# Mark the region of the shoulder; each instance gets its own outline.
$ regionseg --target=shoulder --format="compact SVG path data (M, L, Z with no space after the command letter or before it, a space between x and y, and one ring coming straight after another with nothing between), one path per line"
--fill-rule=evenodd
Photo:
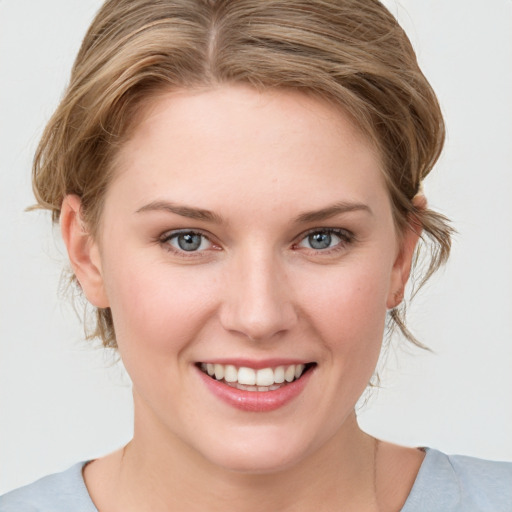
M463 456L447 456L448 461L453 469L460 487L462 499L471 499L474 503L489 510L489 506L497 507L502 506L501 510L512 510L512 463L491 461ZM498 507L493 510L500 510Z
M63 472L50 475L40 479L33 483L10 492L0 497L0 512L70 512L97 512L90 498L81 473L86 462L80 462Z
M433 449L427 449L425 459L421 467L410 495L404 507L401 512L432 510L440 510L454 512L505 511L512 510L512 463L491 461L459 455L450 456Z

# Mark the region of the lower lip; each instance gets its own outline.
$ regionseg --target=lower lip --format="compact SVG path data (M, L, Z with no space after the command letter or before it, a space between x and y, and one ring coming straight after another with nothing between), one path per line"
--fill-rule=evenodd
M250 391L240 390L210 377L199 369L197 369L204 383L211 392L227 404L233 407L244 411L257 412L267 412L279 409L297 397L303 391L313 372L313 368L309 370L298 379L276 390L263 392L257 391Z

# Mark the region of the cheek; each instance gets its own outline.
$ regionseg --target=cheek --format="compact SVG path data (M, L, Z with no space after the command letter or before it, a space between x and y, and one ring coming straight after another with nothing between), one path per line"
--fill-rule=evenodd
M169 266L145 261L143 265L136 262L118 261L110 275L108 290L120 356L137 392L146 404L153 404L152 411L160 411L158 404L166 404L165 410L174 410L178 407L173 397L187 397L189 392L184 384L191 360L187 355L207 323L212 311L212 299L216 294L214 280L205 280L205 276L188 268L180 270ZM186 399L181 403L189 403Z
M121 350L150 351L157 353L159 357L174 354L185 346L201 329L212 310L217 287L216 279L205 279L204 271L189 266L181 269L155 262L118 261L110 273L107 288L119 346Z
M306 278L308 283L304 294L307 298L303 301L307 310L306 315L312 319L315 327L319 331L324 342L329 344L332 353L358 353L369 356L369 350L378 354L382 340L387 309L386 304L389 282L389 272L385 266L361 262L360 264L326 270L324 277L316 275L314 279Z

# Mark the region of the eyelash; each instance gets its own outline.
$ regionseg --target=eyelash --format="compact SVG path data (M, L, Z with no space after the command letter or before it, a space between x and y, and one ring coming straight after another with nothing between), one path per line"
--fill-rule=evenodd
M314 228L300 235L297 242L292 245L293 250L299 250L301 243L314 234L323 234L334 235L341 240L336 245L324 249L304 248L307 250L312 251L316 254L327 255L340 251L345 250L347 246L355 242L356 238L354 234L346 229L334 228ZM183 249L179 249L171 245L170 241L182 235L197 235L208 241L214 249L219 250L219 247L212 241L208 235L198 230L183 229L164 233L158 238L158 242L168 251L178 255L181 257L190 258L199 257L206 249L201 250L187 251Z
M181 230L177 230L164 233L158 240L164 249L177 255L181 257L190 258L198 257L205 251L188 251L181 249L181 250L171 245L170 241L177 238L181 235L197 235L208 241L213 247L218 247L211 240L209 236L198 230L183 229Z
M337 228L314 228L300 235L298 242L293 245L294 248L300 247L300 244L313 234L325 234L337 236L341 241L332 247L323 249L305 248L317 254L327 255L346 250L348 246L356 241L355 234L345 229Z

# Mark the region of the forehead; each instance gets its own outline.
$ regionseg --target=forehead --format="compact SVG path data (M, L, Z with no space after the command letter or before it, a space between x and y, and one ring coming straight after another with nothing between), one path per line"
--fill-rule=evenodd
M170 194L210 208L225 204L227 197L233 203L266 205L296 203L299 197L312 208L325 206L313 203L337 202L344 200L369 201L374 195L381 195L385 188L379 159L373 147L344 112L317 98L295 92L279 90L259 92L246 86L224 86L215 89L196 91L175 91L157 96L149 103L133 128L129 139L122 147L117 158L114 185L138 189L140 202L154 200L156 196Z

